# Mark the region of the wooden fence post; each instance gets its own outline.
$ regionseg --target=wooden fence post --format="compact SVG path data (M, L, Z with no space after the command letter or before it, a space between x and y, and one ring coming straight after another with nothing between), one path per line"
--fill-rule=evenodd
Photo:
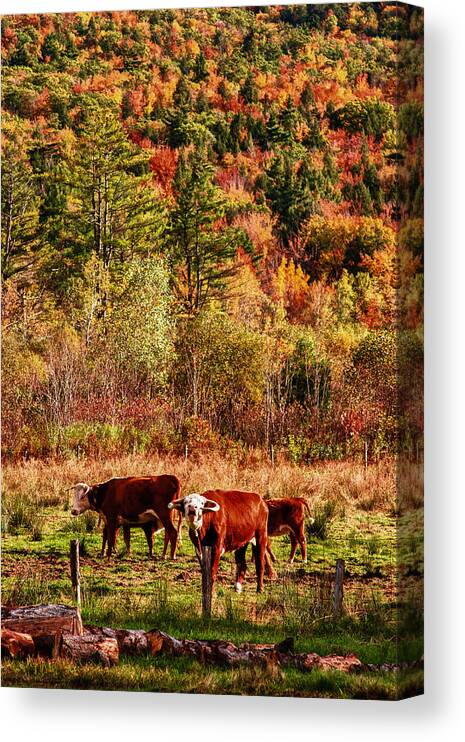
M340 616L342 612L343 598L344 564L344 559L336 559L335 581L334 585L333 608L333 615L336 617Z
M212 582L211 571L212 561L211 557L212 553L210 546L202 546L201 572L202 574L202 614L204 619L210 619L211 615L212 601Z
M368 443L369 442L365 441L364 448L364 457L365 469L369 468L368 467Z
M81 606L81 597L80 574L79 545L79 540L74 539L70 541L70 562L71 582L75 599L79 610Z
M274 466L274 449L273 444L271 444L270 452L271 460L271 464L273 468Z
M188 458L188 445L186 444L184 448L184 458L186 462Z

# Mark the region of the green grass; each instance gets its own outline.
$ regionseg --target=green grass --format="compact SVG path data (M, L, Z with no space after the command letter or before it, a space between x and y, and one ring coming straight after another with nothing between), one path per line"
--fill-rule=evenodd
M374 672L348 675L337 671L315 671L303 673L293 669L281 669L271 670L255 667L224 669L207 667L187 658L154 657L154 658L122 659L117 666L107 669L92 665L78 666L65 661L4 661L2 676L4 686L15 687L60 688L165 692L308 697L348 698L392 700L422 691L422 674L417 672L396 676L388 672Z

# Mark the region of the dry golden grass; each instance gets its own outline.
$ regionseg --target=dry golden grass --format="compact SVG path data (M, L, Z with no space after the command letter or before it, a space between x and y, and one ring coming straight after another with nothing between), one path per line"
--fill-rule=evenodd
M319 502L334 501L343 509L352 507L367 511L397 512L406 507L419 507L422 503L422 472L419 466L404 463L398 468L394 459L385 459L368 467L352 462L329 462L317 465L298 465L279 459L273 467L269 461L257 455L242 463L211 452L196 460L170 456L129 455L103 461L92 459L70 459L62 461L33 460L4 465L4 498L15 497L42 505L65 505L71 499L67 488L80 481L91 483L103 481L114 476L172 474L179 476L184 494L218 488L255 491L265 497L279 497L302 496L307 498L311 506ZM396 492L400 487L401 503Z

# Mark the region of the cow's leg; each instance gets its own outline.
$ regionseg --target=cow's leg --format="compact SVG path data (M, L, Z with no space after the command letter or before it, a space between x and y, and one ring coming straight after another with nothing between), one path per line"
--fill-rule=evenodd
M267 552L272 562L276 562L276 558L271 548L271 543L269 537L268 539L267 548Z
M300 548L303 562L307 564L307 544L305 532L304 521L301 522L295 534L295 535L299 543Z
M189 532L189 537L194 547L195 551L200 567L202 566L202 553L200 540L198 534L194 530L189 529L188 534Z
M105 548L107 544L108 532L107 526L105 522L105 524L102 533L102 545L100 555L102 559L105 553Z
M109 558L112 554L113 550L115 546L117 532L118 530L118 526L115 520L107 519L107 557Z
M277 574L273 566L273 562L270 555L271 549L269 549L269 545L268 543L265 553L265 573L268 578L273 579L277 579Z
M169 542L170 546L170 556L172 560L176 559L176 555L177 541L178 536L177 529L173 525L171 519L165 523L165 533L163 553L162 557L165 558L168 545Z
M130 532L130 526L124 524L123 529L123 534L126 550L126 554L129 555L130 553L130 539L131 541Z
M153 522L147 522L142 527L145 534L146 539L148 547L148 554L149 560L153 558Z
M257 531L255 535L256 545L253 549L254 553L257 577L257 592L263 592L264 573L267 547L267 535L266 531Z
M212 559L211 574L212 590L215 583L219 566L220 559L223 548L222 541L212 546Z
M289 560L289 564L292 564L294 560L297 548L298 541L293 531L289 531L289 535L291 543L291 550Z
M247 543L246 545L235 551L236 573L235 591L239 593L242 592L242 585L246 572L247 568L246 557Z

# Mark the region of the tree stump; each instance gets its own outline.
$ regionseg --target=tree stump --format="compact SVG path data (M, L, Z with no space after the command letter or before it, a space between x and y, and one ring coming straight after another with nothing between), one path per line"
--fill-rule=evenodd
M54 659L59 658L67 659L75 663L80 664L95 662L101 664L107 668L117 663L119 659L119 648L116 638L108 637L103 634L87 633L81 636L75 635L68 632L63 632L57 635L53 655Z
M56 635L64 631L77 635L83 635L83 626L79 611L74 608L59 604L53 605L47 604L43 605L27 606L15 608L2 608L1 612L2 622L2 628L25 634L30 635L34 642L36 652L44 656L52 656Z
M24 659L25 657L35 655L35 645L33 639L29 634L13 631L9 629L2 628L1 633L1 654L2 658Z

